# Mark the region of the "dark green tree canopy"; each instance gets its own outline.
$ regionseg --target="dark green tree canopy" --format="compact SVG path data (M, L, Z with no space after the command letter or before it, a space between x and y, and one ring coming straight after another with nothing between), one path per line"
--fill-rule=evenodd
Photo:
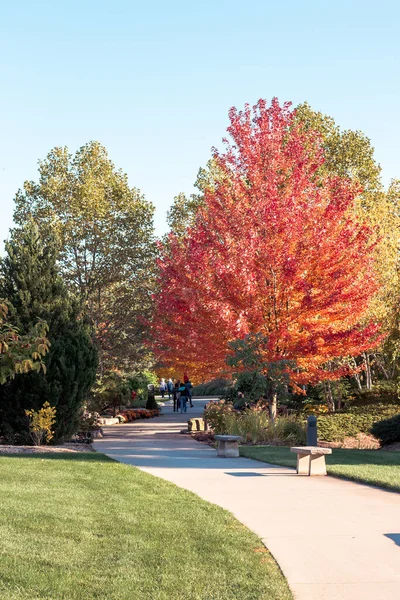
M24 228L14 230L10 240L6 245L6 255L0 264L0 296L6 296L11 306L11 319L23 336L29 332L32 324L40 320L46 321L49 327L48 336L51 346L43 361L45 365L45 372L32 372L20 375L0 387L0 421L10 432L23 433L27 425L25 414L26 409L39 410L45 401L56 407L55 441L67 438L75 431L83 405L95 380L97 365L97 350L93 342L91 328L80 304L64 284L57 267L58 250L56 242L49 235L44 242L36 224L30 220Z

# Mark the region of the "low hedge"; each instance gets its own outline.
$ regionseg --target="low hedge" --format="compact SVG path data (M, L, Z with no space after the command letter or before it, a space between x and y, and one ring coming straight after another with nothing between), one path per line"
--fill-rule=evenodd
M373 435L379 439L382 445L400 442L400 413L390 418L374 423L371 431Z
M369 434L374 424L382 419L389 418L399 413L399 405L377 404L368 406L351 409L347 412L319 416L317 421L318 429L318 438L323 441L330 442L339 442L343 441L345 437L355 437L360 433L364 433Z
M367 407L367 406L380 404L391 405L395 404L400 405L400 401L396 384L389 382L381 382L381 383L374 385L371 390L364 390L352 392L352 399L349 399L347 406Z
M232 381L221 378L197 385L193 388L192 393L193 396L213 396L218 397L226 395L232 385Z

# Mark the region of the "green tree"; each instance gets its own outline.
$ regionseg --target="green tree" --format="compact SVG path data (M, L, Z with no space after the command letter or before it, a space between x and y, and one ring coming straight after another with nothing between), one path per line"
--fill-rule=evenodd
M222 175L215 160L210 158L205 168L201 167L198 172L196 181L194 186L199 192L192 194L188 197L182 192L175 196L172 205L167 214L167 221L171 231L182 236L187 228L193 226L200 207L204 207L203 201L205 192L207 188L211 188L221 179Z
M322 169L332 175L345 176L359 182L363 190L362 195L365 202L373 201L377 192L382 192L381 173L381 168L374 158L374 150L368 137L362 132L358 130L341 130L332 117L312 109L308 103L303 103L296 107L296 118L308 129L315 129L321 134L325 153L325 161Z
M174 197L173 203L167 214L167 221L171 231L179 235L183 235L187 227L193 226L199 202L198 198L195 194L188 197L182 192Z
M290 381L288 374L289 369L295 368L293 361L283 360L266 363L260 348L262 344L266 343L267 339L260 334L249 334L243 339L238 339L230 343L231 355L227 357L226 363L235 369L233 375L236 380L236 389L245 395L245 399L252 400L258 400L262 397L267 398L271 418L274 422L277 414L277 408L278 394L281 398L287 397Z
M22 335L26 335L39 319L47 322L49 330L50 350L43 360L45 371L16 375L14 379L0 386L0 401L1 421L18 433L27 431L26 410L38 411L46 401L56 409L55 441L70 436L76 429L82 407L94 382L97 365L97 352L91 337L91 330L78 302L67 289L58 271L57 261L58 253L56 242L49 237L44 243L35 223L29 222L24 228L13 231L10 241L6 243L6 255L0 263L0 295L7 298L12 308L11 319Z
M297 106L297 117L306 127L318 130L321 134L325 153L325 164L321 167L331 175L347 176L360 184L361 190L358 200L355 205L356 218L373 226L375 233L375 254L380 281L380 290L371 303L369 315L383 324L383 328L388 334L388 338L380 352L364 355L356 360L358 364L363 366L363 375L357 378L357 384L360 388L363 379L368 390L372 386L373 378L382 377L388 379L398 373L399 346L398 342L400 317L398 307L398 299L400 291L400 265L399 260L400 238L400 221L399 217L400 185L398 180L393 180L386 192L381 181L381 169L374 157L374 150L368 137L360 131L341 130L332 118L314 110L306 103Z
M130 403L131 397L127 378L122 374L116 371L110 371L97 380L88 403L88 410L101 413L108 409L112 408L115 416L118 406L118 410Z
M130 370L134 367L148 366L151 358L144 345L144 323L150 315L152 304L151 296L155 288L155 270L156 248L153 224L154 208L135 187L130 189L126 174L116 168L108 157L106 149L97 142L90 142L71 155L65 147L55 147L39 165L39 182L27 181L16 196L15 223L22 225L32 216L42 232L54 231L60 241L60 266L65 280L86 304L88 312L95 326L100 349L101 373L116 367Z

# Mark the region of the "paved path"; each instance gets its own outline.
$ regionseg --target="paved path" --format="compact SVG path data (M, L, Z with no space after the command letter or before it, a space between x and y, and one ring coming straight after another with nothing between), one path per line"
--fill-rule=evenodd
M400 495L329 477L313 478L297 476L293 470L243 458L237 459L216 458L216 451L179 433L189 416L198 416L202 411L204 402L195 400L195 407L188 410L188 415L175 414L168 405L163 409L164 415L157 419L105 428L105 437L94 444L96 449L119 461L134 465L147 472L165 479L194 492L203 498L229 510L243 523L256 532L275 557L282 569L297 600L400 600Z

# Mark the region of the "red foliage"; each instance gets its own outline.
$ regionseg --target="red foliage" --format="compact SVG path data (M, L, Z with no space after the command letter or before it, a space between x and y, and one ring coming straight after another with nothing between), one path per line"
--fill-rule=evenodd
M319 133L295 125L289 103L281 107L275 98L269 108L261 99L252 111L247 104L243 113L231 108L229 132L233 141L222 154L213 152L222 176L206 192L194 226L183 239L170 234L167 245L161 248L160 269L161 289L156 298L157 313L153 326L154 351L163 362L208 377L226 370L225 359L229 351L228 342L258 332L268 340L261 348L265 361L294 360L298 365L291 375L293 381L299 383L343 375L342 370L327 374L323 366L334 358L355 355L376 345L379 337L379 325L365 322L366 309L377 288L370 237L371 231L355 219L351 209L360 190L348 179L323 175L320 168L324 159Z

